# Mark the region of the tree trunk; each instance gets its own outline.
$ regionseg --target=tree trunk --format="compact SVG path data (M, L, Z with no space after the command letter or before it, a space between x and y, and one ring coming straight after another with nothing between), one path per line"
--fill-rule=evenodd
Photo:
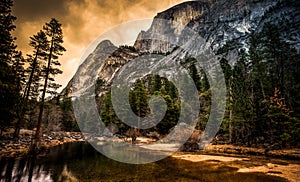
M37 149L37 148L39 144L42 132L41 129L42 121L44 106L45 97L47 88L48 80L50 72L51 63L53 47L53 39L52 37L50 51L48 59L48 63L46 72L45 79L42 96L41 100L40 107L39 115L37 124L36 131L35 135L33 139L32 148L33 150Z
M230 86L229 91L229 101L230 105L229 114L229 142L232 143L233 139L233 128L232 124L233 126L232 119L232 111L233 107L232 109L233 102L232 91L232 87L230 82L229 86L230 84L229 88Z
M26 109L25 109L28 102L28 100L30 92L31 86L33 79L34 74L37 64L37 58L39 53L39 49L37 49L36 55L33 61L33 67L29 78L28 83L24 91L23 98L23 102L21 108L20 114L18 118L18 120L15 126L14 137L14 139L18 139L19 137L20 130L22 123L23 125L25 113Z

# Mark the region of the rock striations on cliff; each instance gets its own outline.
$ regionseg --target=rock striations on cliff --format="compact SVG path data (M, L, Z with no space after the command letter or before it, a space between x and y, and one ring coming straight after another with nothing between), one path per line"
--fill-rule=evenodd
M271 23L278 26L285 40L299 51L300 47L299 29L300 25L300 3L296 0L265 0L261 1L257 0L205 0L201 1L188 1L173 7L156 15L150 28L146 31L141 31L133 47L127 46L116 47L108 40L101 42L91 55L90 54L78 69L76 74L63 91L61 95L73 96L77 96L85 92L84 88L88 89L95 82L88 77L85 77L86 74L95 74L100 85L96 91L96 95L101 95L101 93L107 91L114 76L122 66L131 60L141 55L154 52L171 56L173 61L178 55L177 47L185 45L188 39L193 38L185 31L188 30L201 36L204 40L202 47L210 48L214 52L216 52L230 41L238 41L246 51L248 48L248 41L251 32L259 32L266 23ZM186 45L185 49L196 49L194 45ZM76 90L76 84L81 85L81 89Z

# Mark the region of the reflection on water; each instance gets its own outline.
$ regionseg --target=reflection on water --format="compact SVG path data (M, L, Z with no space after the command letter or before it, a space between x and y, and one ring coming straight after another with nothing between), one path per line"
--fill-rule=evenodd
M140 165L127 164L118 162L107 158L96 151L90 145L81 143L77 143L73 144L68 144L51 149L45 157L30 157L12 160L0 161L0 173L1 171L0 181L43 181L99 181L184 181L269 181L286 181L281 178L265 175L261 173L237 173L237 168L230 167L207 162L204 161L195 163L183 160L178 160L170 157L163 160L152 163Z
M173 153L177 151L180 146L180 144L171 144L172 147L170 147L170 144L152 144L132 145L131 143L121 142L102 142L100 145L99 142L89 142L92 146L103 154L107 157L123 163L134 164L144 164L154 162L165 158L172 155Z
M50 176L48 172L44 170L44 166L40 164L36 164L36 160L37 161L35 156L31 156L31 157L24 158L16 160L1 161L0 167L1 173L1 178L0 176L1 181L5 181L9 182L14 181L30 181L28 182L35 181L52 181Z

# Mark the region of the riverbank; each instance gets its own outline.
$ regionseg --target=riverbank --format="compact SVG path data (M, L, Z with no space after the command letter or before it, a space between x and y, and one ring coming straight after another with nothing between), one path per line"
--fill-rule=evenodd
M212 165L217 169L221 167L221 166L225 166L229 168L235 169L234 176L243 173L262 173L268 175L280 177L292 182L297 182L300 178L300 161L289 160L264 158L255 156L251 156L243 157L236 155L232 154L231 156L211 155L205 155L193 153L177 153L171 156L179 160L183 160L195 163L199 163L204 162L208 163Z
M32 157L25 158L21 160L15 159L5 160L1 161L1 172L6 175L0 176L0 181L11 181L12 178L18 181L28 181L32 179L39 181L78 181L82 182L105 181L195 181L221 181L228 182L237 181L260 182L273 181L284 182L288 179L292 181L299 179L299 165L300 161L277 159L271 159L264 157L249 156L247 157L241 157L237 155L232 157L216 155L201 155L194 152L193 153L183 152L184 153L176 152L171 156L158 161L140 165L135 165L118 162L107 157L98 152L89 144L81 142L82 143L70 143L51 148L47 156L34 161ZM286 166L288 168L281 168ZM292 173L285 173L290 171Z
M223 168L224 166L231 169L233 174L238 176L243 173L250 173L248 174L260 173L266 175L276 176L295 182L300 178L300 154L300 149L276 150L266 152L264 149L256 148L244 147L229 145L207 145L204 150L193 152L175 152L171 157L171 158L182 161L186 161L198 164L203 164L210 165L214 169L218 170ZM28 154L32 135L32 131L28 130L21 130L21 138L18 142L14 142L10 139L5 140L1 140L0 160L25 156ZM68 143L85 142L80 132L52 132L43 135L43 141L41 144L41 148L46 150L56 146ZM138 137L137 142L138 145L146 145L154 142L154 140L148 138ZM125 139L117 139L117 142L123 142ZM166 144L166 146L160 146L166 149L170 145ZM130 142L130 139L129 139L125 141ZM290 160L295 159L297 160Z
M229 156L233 155L248 156L264 156L275 158L289 159L300 160L300 149L271 150L266 152L266 150L262 148L244 147L240 146L228 145L212 145L210 144L204 148L204 150L193 152L194 154L205 155L216 155ZM22 129L20 133L20 139L17 141L12 140L12 132L11 132L5 136L7 137L0 140L0 160L5 158L9 158L22 157L28 154L31 142L31 138L33 135L33 130L26 130ZM43 134L43 137L40 148L45 149L64 144L68 143L81 142L85 141L81 133L79 132L51 132ZM137 137L137 144L147 144L155 142L155 140L149 138L141 137ZM131 142L131 137L126 140L116 138L115 138L117 142L122 142L124 141Z
M26 130L22 129L20 132L20 136L19 140L15 141L12 138L12 132L6 133L2 139L0 141L0 159L22 157L26 156L28 154L32 140L33 132L32 130ZM42 149L46 149L60 145L68 143L77 142L84 142L83 135L79 132L51 132L43 134L42 140L40 144L40 148Z
M259 156L263 156L275 158L291 159L296 160L300 160L300 148L287 149L271 150L266 151L266 150L262 148L246 147L242 146L226 145L213 145L209 144L204 148L205 149L200 151L197 153L213 155L219 154L223 155L224 154L244 155Z

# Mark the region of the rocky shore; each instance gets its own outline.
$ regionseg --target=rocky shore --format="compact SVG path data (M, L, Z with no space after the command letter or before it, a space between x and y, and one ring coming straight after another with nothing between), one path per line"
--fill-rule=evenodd
M33 132L32 130L26 130L22 129L20 132L20 137L18 141L13 140L11 134L6 134L0 141L0 160L2 159L9 158L22 157L28 154L32 140ZM84 140L82 134L79 132L50 132L44 134L40 145L40 148L45 149L67 143L74 142L83 142Z

